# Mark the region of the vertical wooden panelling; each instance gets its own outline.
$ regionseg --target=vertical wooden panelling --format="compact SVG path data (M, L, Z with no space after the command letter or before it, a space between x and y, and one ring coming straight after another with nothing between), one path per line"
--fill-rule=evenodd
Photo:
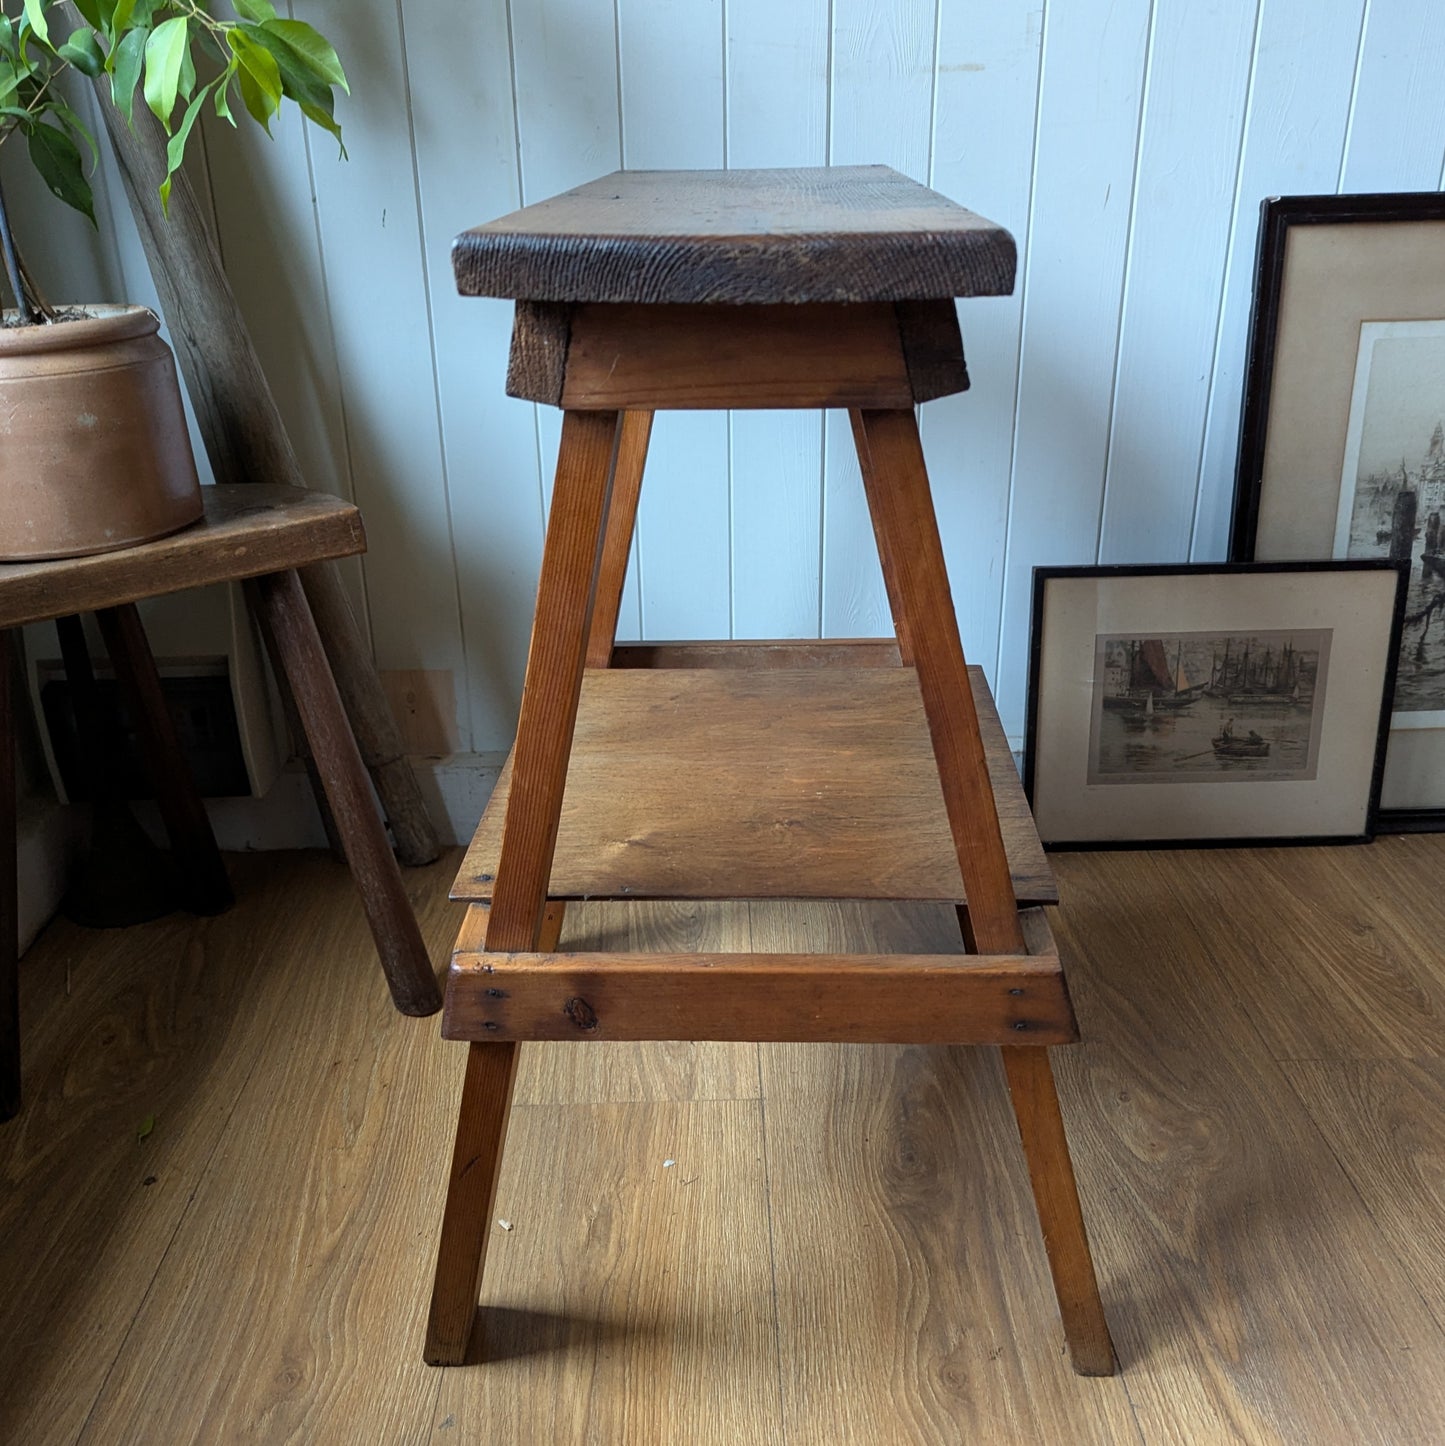
M1126 0L1113 6L1053 5L1045 13L1031 220L1021 264L1023 319L1006 575L996 687L1005 729L1015 738L1023 732L1033 565L1094 562L1103 484L1150 5L1149 0Z
M506 213L521 204L506 0L487 0L460 8L409 6L406 13L407 58L424 242L466 666L465 685L469 696L474 748L485 753L507 747L516 723L540 557L541 529L535 418L532 405L505 397L504 379L513 307L505 301L460 298L456 293L448 255L459 231Z
M726 413L660 413L654 426L638 521L643 636L655 638L720 638L730 636L731 620L728 424ZM724 163L723 13L721 0L678 5L672 0L618 0L623 155L630 169L721 167Z
M1440 79L1445 75L1445 5L1407 0L1371 0L1366 13L1340 187L1342 192L1440 189L1445 161L1445 106Z
M230 283L308 486L349 498L353 495L344 408L312 187L312 161L301 115L289 106L273 121L271 139L254 125L233 128L213 116L203 117L203 131L220 249ZM361 558L340 564L349 594L363 629L370 629ZM336 149L329 139L317 145L317 164L335 165Z
M1240 156L1223 304L1219 318L1200 471L1192 556L1197 561L1219 560L1227 556L1229 523L1232 509L1249 316L1252 300L1260 201L1269 195L1326 193L1335 190L1355 76L1363 0L1268 0L1261 12L1243 145Z
M831 74L829 163L839 165L884 163L924 183L929 177L939 0L834 0ZM825 636L872 636L892 633L892 623L847 416L830 412L825 431L822 631Z
M1031 568L1039 563L1222 556L1231 499L1258 202L1266 193L1438 187L1445 145L1437 78L1445 59L1445 10L1428 0L1209 0L1190 6L1127 0L986 7L943 0L697 0L485 0L459 9L406 0L307 0L293 8L336 39L357 93L339 106L352 161L292 116L278 119L275 142L207 123L211 192L225 261L310 480L362 503L373 550L361 565L380 666L454 672L464 748L505 749L514 726L558 416L503 397L509 307L454 297L447 252L455 231L618 167L890 163L1011 228L1021 245L1017 295L959 308L975 390L924 408L925 441L967 649L995 671L1001 711L1012 735L1022 730ZM619 632L625 637L884 633L891 625L846 423L797 413L661 418L640 529ZM55 289L153 299L136 234L105 162L98 183L103 231L94 239L22 174L14 183L21 215L44 228L36 260Z
M1188 558L1207 401L1206 381L1212 364L1256 20L1255 6L1233 0L1158 8L1155 12L1135 186L1134 211L1120 338L1099 561L1177 562Z
M922 407L922 434L965 652L994 676L1000 616L1023 291L1020 276L1010 297L963 301L958 308L971 381L970 391ZM1038 90L1043 7L943 5L939 33L931 185L1012 231L1022 257L1026 250Z
M815 412L738 412L731 415L732 633L739 637L809 637L819 632L822 418ZM735 168L819 165L826 163L829 35L829 0L803 0L781 7L772 0L727 0L727 161Z
M340 162L328 137L308 138L349 447L354 497L365 515L369 545L366 566L372 642L380 669L448 671L464 677L464 662L433 360L426 260L422 244L403 21L397 0L310 0L306 17L346 47L355 98L339 100L336 113L347 135L349 162ZM460 737L471 738L465 689L457 689Z

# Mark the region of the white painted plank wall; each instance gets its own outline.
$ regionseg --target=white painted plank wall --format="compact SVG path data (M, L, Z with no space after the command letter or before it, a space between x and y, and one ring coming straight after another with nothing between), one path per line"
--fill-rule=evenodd
M889 163L1009 226L1021 244L1015 296L960 306L974 390L923 409L923 426L967 649L993 674L1009 732L1022 732L1031 568L1040 563L1212 560L1226 548L1258 204L1271 192L1440 188L1445 161L1445 9L1435 0L1041 0L490 0L443 6L421 0L293 0L292 11L332 34L347 61L356 96L340 108L352 160L340 165L328 139L285 121L274 140L207 126L205 169L227 265L310 477L363 505L372 549L352 578L382 667L453 672L462 749L495 754L510 742L558 432L556 413L503 397L508 308L454 297L447 250L456 231L616 167ZM622 620L624 636L796 636L884 632L889 619L845 419L788 414L661 418ZM97 238L21 184L20 209L47 240L39 259L53 289L147 295L133 232L111 186Z

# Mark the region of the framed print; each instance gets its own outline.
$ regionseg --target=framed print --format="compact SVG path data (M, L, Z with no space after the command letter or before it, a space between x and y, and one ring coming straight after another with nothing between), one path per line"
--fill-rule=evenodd
M1408 566L1409 573L1378 825L1382 832L1445 826L1445 408L1445 195L1433 193L1275 198L1263 204L1231 541L1232 559L1389 558Z
M1343 562L1035 568L1024 784L1046 847L1158 846L1364 841L1374 833L1406 575L1403 567L1387 560Z

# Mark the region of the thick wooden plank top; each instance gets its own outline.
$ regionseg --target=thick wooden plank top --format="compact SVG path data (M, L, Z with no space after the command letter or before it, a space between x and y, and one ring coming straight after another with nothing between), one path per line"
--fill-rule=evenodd
M453 246L457 287L462 294L534 301L735 304L896 301L1010 294L1014 283L1016 248L1009 232L885 166L712 171L619 171L461 234Z
M81 558L0 564L0 628L108 607L211 583L243 579L364 551L366 544L359 511L351 504L330 494L277 485L259 484L204 486L204 517L192 526L154 542Z
M803 898L965 901L917 680L911 667L844 667L767 670L626 668L586 672L549 891L555 898ZM1056 903L1058 894L982 672L969 670L1017 897L1024 903ZM510 762L499 781L453 887L453 898L475 902L490 899L510 781Z

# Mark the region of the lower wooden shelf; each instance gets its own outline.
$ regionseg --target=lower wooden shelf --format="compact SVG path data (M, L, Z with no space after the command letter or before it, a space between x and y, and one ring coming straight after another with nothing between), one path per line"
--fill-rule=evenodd
M555 899L707 899L734 898L873 899L966 902L915 672L904 666L715 668L627 667L588 671L584 679L549 890ZM981 670L969 669L1016 897L1022 905L1057 902L1056 884L1032 821L1009 748ZM512 770L509 759L453 886L453 898L480 904L490 900Z

